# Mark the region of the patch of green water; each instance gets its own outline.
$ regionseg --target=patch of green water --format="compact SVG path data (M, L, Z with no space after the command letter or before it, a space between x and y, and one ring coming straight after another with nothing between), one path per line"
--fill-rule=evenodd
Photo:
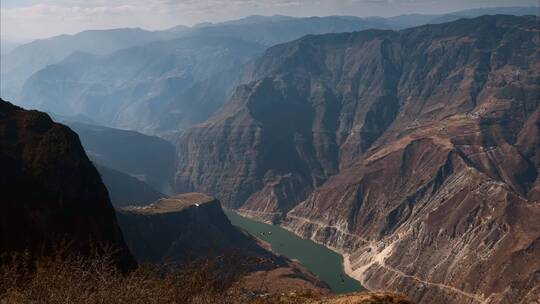
M232 224L243 229L255 237L263 240L267 242L272 246L272 250L277 253L290 259L299 261L305 267L317 275L330 286L333 292L338 293L346 293L364 290L360 283L345 274L343 267L343 257L339 254L325 247L310 240L303 239L277 225L272 225L260 222L243 217L229 210L224 211Z

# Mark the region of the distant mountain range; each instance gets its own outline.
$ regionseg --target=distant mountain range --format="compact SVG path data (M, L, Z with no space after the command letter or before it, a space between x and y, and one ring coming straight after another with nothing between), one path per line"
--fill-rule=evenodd
M2 56L1 81L0 95L24 106L65 115L87 115L100 124L139 131L148 134L156 134L168 139L173 139L179 131L206 119L227 101L234 87L241 82L244 67L261 54L266 47L296 39L308 34L317 34L358 31L371 28L386 29L399 29L429 23L438 23L485 14L538 14L536 7L502 7L462 11L443 15L406 15L389 18L340 16L297 18L285 16L252 16L238 20L212 24L202 24L192 27L179 26L168 30L151 32L139 29L124 29L87 31L74 35L65 35L37 41L22 45L11 52Z
M143 132L149 134L158 134L166 138L174 138L177 132L195 123L204 121L228 99L230 92L239 82L245 65L264 51L267 46L295 39L307 34L360 30L371 27L371 23L359 18L330 17L318 18L281 18L279 22L265 17L255 23L227 23L180 30L181 38L154 42L120 50L104 56L95 55L90 52L76 52L56 64L46 66L28 78L18 95L24 101L20 104L28 108L35 108L64 115L82 114L95 120L100 124Z
M20 90L28 78L34 73L47 66L61 61L70 55L75 52L84 52L97 55L110 53L120 49L160 39L171 38L170 34L150 32L140 29L113 29L109 30L97 30L85 31L75 35L62 35L46 39L38 40L25 44L19 46L10 52L1 56L1 69L0 73L1 79L1 94L3 98L12 99L19 96Z
M10 52L23 43L15 41L0 38L0 55L2 55L6 54Z
M173 132L204 120L228 98L228 91L236 83L245 63L255 55L262 52L265 48L258 44L233 38L215 37L188 37L179 39L156 42L121 50L105 56L97 56L86 53L75 53L58 64L50 65L31 76L24 86L21 96L26 101L20 104L28 108L38 108L64 115L84 115L93 119L99 124L140 131L149 134Z

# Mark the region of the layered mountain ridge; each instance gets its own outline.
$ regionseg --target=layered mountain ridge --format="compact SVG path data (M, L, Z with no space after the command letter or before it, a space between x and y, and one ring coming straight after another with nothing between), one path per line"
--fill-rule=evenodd
M174 176L174 169L172 166L175 160L175 150L174 145L158 137L144 135L138 132L111 128L90 124L79 123L71 121L63 121L79 135L82 144L86 152L91 160L98 165L98 170L102 167L107 167L122 172L148 184L159 192L170 194Z
M268 49L252 70L249 84L238 87L230 102L206 122L189 129L179 137L176 189L180 191L201 191L219 197L224 205L259 220L280 222L287 229L338 250L346 256L348 271L370 289L384 288L404 292L418 303L524 303L537 297L540 269L540 205L538 201L538 114L540 67L539 17L486 16L473 19L396 31L371 30L353 33L310 36Z
M152 135L158 135L168 139L175 138L178 131L205 120L219 108L230 96L230 90L237 85L245 64L260 54L268 46L298 38L309 33L324 33L357 30L380 25L380 22L369 22L362 19L333 16L318 18L294 18L270 21L270 18L257 18L246 24L225 23L191 28L152 33L157 37L151 42L135 44L105 55L97 55L82 48L25 76L26 78L17 95L22 106L70 116L81 115L89 116L101 124L118 128L134 130ZM2 83L9 84L13 76L8 74ZM162 39L165 33L169 40ZM1 91L10 93L6 88Z
M169 139L176 138L178 132L194 124L203 122L228 100L232 89L242 82L243 65L259 56L267 47L297 39L305 35L358 31L372 28L383 29L398 29L430 23L439 23L486 14L539 14L536 7L499 7L457 12L441 15L405 15L388 18L374 17L334 16L297 18L284 16L251 16L242 19L212 24L202 24L192 27L179 26L168 30L151 32L138 29L122 29L81 32L75 35L66 35L37 41L23 45L2 57L1 95L24 107L71 116L89 116L100 124L112 127L132 130Z
M228 90L235 82L243 64L265 48L259 44L227 37L186 37L186 38L155 42L121 50L106 56L98 57L80 53L74 54L59 63L50 65L29 77L21 92L21 98L27 107L43 109L64 115L84 114L105 125L126 129L136 130L149 134L166 133L205 120L227 97Z
M34 73L47 66L58 62L69 56L75 52L84 52L97 55L110 53L120 49L157 40L173 37L171 33L146 31L138 28L120 28L122 29L100 30L92 30L84 31L75 35L63 35L57 36L47 39L36 40L19 46L10 52L1 56L1 65L2 63L1 76L2 80L0 86L2 94L1 98L12 100L19 97L20 90L28 78Z

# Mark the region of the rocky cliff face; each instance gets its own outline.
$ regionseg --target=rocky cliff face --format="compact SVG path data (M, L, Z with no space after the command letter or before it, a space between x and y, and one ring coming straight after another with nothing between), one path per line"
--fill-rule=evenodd
M242 286L251 290L259 290L263 284L266 291L281 292L309 289L317 293L328 293L328 287L308 271L299 265L283 257L274 255L255 239L232 225L224 213L218 200L200 193L187 193L159 200L147 207L126 207L118 210L118 218L128 245L136 258L142 262L162 262L168 260L181 264L202 259L224 256L227 260L232 257L234 261L226 262L227 271L241 271L247 274L239 282Z
M219 201L203 194L197 193L190 193L162 199L144 207L126 207L118 210L118 218L128 244L134 254L140 261L149 262L163 262L167 257L179 262L183 262L187 259L203 257L210 255L220 255L227 251L252 252L268 253L260 247L249 237L230 224L222 209Z
M0 253L27 250L34 254L48 254L53 247L67 241L70 249L83 254L89 254L91 247L112 246L119 249L116 257L119 264L125 267L132 264L133 260L125 244L106 190L98 173L87 157L76 134L67 127L53 122L46 114L36 111L26 111L0 99L0 199Z
M419 303L516 303L537 298L540 275L540 227L538 131L540 77L538 17L487 16L438 25L429 25L401 31L373 31L308 37L269 49L253 68L250 84L238 88L231 102L207 122L191 129L180 137L176 189L205 191L221 198L226 206L236 208L243 214L267 221L275 220L296 233L335 248L346 255L349 271L368 288L402 291Z

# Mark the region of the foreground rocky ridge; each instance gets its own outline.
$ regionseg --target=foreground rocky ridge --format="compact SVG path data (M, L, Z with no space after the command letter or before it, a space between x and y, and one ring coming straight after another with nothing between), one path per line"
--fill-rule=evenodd
M269 252L258 246L255 240L241 232L231 224L223 212L219 201L204 194L198 193L188 193L161 199L149 205L140 207L125 207L117 210L119 222L127 242L133 253L139 261L160 263L167 259L182 263L212 255L220 255L234 251L270 257Z
M313 274L298 264L275 254L268 250L266 245L261 243L244 232L233 226L225 215L218 200L201 193L185 193L174 197L161 199L147 206L122 208L117 211L119 223L130 249L138 261L158 263L169 261L183 265L205 259L224 258L221 266L228 272L238 272L244 274L238 283L240 287L259 293L310 292L314 294L328 294L330 289Z
M86 155L76 134L65 126L55 123L45 113L24 110L0 99L0 209L0 254L27 251L32 255L47 255L58 249L57 246L65 246L78 254L89 255L103 247L112 247L117 252L114 256L116 264L124 268L134 266L134 261L125 243L106 189L101 180L99 174Z
M347 34L312 36L271 48L258 62L250 77L255 81L238 88L231 102L208 121L189 130L179 138L177 190L207 192L220 198L225 205L260 220L281 222L283 226L300 235L315 240L346 254L350 273L370 289L383 288L403 292L419 303L525 303L539 297L540 259L539 149L539 34L537 17L486 16L439 25L429 25L397 32L376 30Z

